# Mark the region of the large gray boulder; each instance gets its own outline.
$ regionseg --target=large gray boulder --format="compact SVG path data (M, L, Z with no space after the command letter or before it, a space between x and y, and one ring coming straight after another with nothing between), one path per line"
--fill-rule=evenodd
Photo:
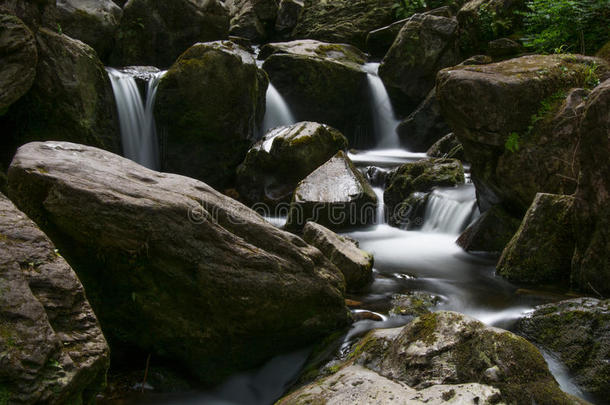
M368 122L363 113L368 106L354 101L364 98L367 87L367 76L362 67L365 61L365 55L357 49L349 45L333 44L310 40L300 40L288 42L267 44L261 48L260 58L265 59L263 67L272 83L290 106L292 113L298 121L312 121L332 125L352 140L355 132Z
M573 215L574 197L570 196L539 193L528 210L519 228L505 248L497 265L497 273L512 281L536 285L547 284L570 285L571 265L575 242L574 238Z
M194 43L227 39L229 31L229 12L220 0L130 0L124 7L121 23L116 35L116 45L111 57L111 63L118 66L137 65L149 65L165 68L171 65L176 59L180 55Z
M308 243L316 247L334 264L340 269L345 278L347 290L355 291L367 285L372 279L373 255L360 249L355 241L338 235L323 226L313 222L308 222L303 229L303 239Z
M346 138L337 130L326 125L312 122L301 122L289 126L279 127L270 131L249 150L244 161L237 169L237 188L241 200L251 204L262 202L271 208L282 202L289 203L295 188L299 182L341 150L346 150L348 143Z
M296 236L277 229L247 207L221 194L202 182L182 176L151 171L129 160L99 149L70 143L29 143L19 149L9 170L9 194L16 204L45 229L52 233L54 242L79 275L102 325L115 348L134 347L179 365L205 383L217 382L232 373L253 367L275 354L308 344L346 325L348 318L343 296L343 275L319 251Z
M0 404L32 404L36 403L55 404L75 403L84 404L94 403L96 394L104 388L109 362L109 349L96 318L88 302L82 285L74 272L45 234L24 214L17 209L4 195L0 194L0 320Z
M520 320L515 327L517 331L531 341L558 356L562 363L566 365L577 385L586 393L603 403L610 393L610 388L607 383L610 379L610 299L602 300L584 297L539 306L530 314Z
M286 225L289 229L300 229L309 221L321 224L333 230L372 223L375 218L377 198L373 190L364 177L344 153L340 151L332 158L300 182L294 193Z
M265 110L265 96L268 83L265 73L257 67L255 59L243 48L229 40L195 44L183 53L162 78L159 84L155 109L155 117L165 148L162 165L164 171L186 175L202 180L216 188L228 187L233 184L236 168L243 160L254 141Z
M119 26L123 12L122 9L111 0L57 0L57 20L62 32L73 38L81 40L91 46L102 60L106 60L113 49L115 33Z
M31 87L34 81L38 56L35 39L29 28L18 18L12 15L0 15L0 53L4 56L0 60L0 116L4 114L9 106L27 92Z
M434 87L437 72L446 67L455 65L460 62L457 40L458 25L456 19L428 14L415 14L405 23L391 47L381 62L379 69L379 75L389 89L390 93L407 104L414 107L424 100L429 93Z

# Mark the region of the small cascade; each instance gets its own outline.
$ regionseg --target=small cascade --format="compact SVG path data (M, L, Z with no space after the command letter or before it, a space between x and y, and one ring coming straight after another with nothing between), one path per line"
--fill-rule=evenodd
M370 95L370 107L373 120L375 134L377 141L377 148L382 149L386 149L399 148L399 141L396 132L399 121L395 117L390 99L386 89L382 81L377 74L380 63L367 63L364 68L367 72L367 76Z
M153 112L158 85L164 73L155 68L145 68L136 67L118 70L111 68L106 68L111 81L119 117L122 143L124 156L148 168L156 170L160 168L159 157L159 149ZM146 93L144 102L140 92L136 79L146 81Z
M474 193L474 187L470 185L449 189L438 189L432 192L428 200L424 217L424 224L422 228L422 232L430 232L452 234L458 234L471 222L476 211L476 199Z
M280 126L290 125L295 123L295 120L287 104L275 87L270 82L266 94L266 110L263 122L263 134L264 134L271 129Z

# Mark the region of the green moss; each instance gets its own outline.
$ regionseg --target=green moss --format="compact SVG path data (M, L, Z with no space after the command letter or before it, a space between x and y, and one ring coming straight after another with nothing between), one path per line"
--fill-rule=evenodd
M436 314L432 313L423 315L414 321L409 330L409 341L416 341L418 340L431 345L436 341L436 337L435 333L438 322Z
M0 384L0 405L7 405L10 403L11 395L10 391L9 391L8 387L4 386L5 385Z

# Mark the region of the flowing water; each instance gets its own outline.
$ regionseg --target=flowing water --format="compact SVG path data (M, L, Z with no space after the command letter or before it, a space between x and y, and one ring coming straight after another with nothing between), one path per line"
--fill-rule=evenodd
M266 110L262 126L263 134L267 133L271 129L280 126L290 125L296 122L287 104L275 87L270 82L266 94Z
M159 148L153 111L159 81L164 73L159 71L155 68L147 68L136 67L118 70L111 68L106 68L110 78L118 111L123 151L124 156L150 169L158 170L160 166L159 159ZM136 78L147 82L144 100L137 85Z
M367 73L367 77L370 101L370 107L373 121L374 131L377 141L377 149L391 149L399 147L398 137L396 135L396 129L400 121L396 119L391 102L384 84L378 75L379 63L367 63L364 67Z

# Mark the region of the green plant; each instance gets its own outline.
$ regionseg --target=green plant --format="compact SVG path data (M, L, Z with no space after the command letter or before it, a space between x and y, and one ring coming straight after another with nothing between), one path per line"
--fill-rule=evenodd
M502 16L499 14L491 3L484 3L479 8L477 12L478 19L481 35L481 39L485 41L489 41L507 34L511 31L512 25L511 19L507 16Z
M578 52L583 54L594 52L610 39L610 0L533 0L526 3L528 10L523 13L524 18L525 34L523 41L525 45L535 51L547 53L561 51Z
M57 24L57 28L58 34L62 35L63 33L63 31L61 26L58 22Z
M514 153L519 150L519 145L520 137L518 133L514 132L512 132L507 139L505 143L505 149L511 152Z

